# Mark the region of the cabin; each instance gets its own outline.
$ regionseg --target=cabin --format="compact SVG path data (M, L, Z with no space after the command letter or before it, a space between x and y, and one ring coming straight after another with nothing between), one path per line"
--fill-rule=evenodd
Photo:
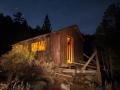
M67 63L71 63L74 62L79 63L81 59L82 60L84 59L83 56L83 43L84 39L77 25L72 25L74 26L70 26L54 32L49 33L42 35L37 36L23 41L21 41L15 44L21 44L19 45L27 46L30 51L38 53L37 54L37 59L39 60L43 59L42 60L50 59L48 60L54 60L56 64L57 64L61 66L65 66L69 64Z

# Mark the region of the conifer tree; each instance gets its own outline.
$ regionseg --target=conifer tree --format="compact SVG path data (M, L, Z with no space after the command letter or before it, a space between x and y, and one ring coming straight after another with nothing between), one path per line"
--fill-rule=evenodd
M96 37L96 43L98 47L98 49L101 51L98 53L102 53L101 55L105 64L104 67L109 70L110 70L110 75L108 76L112 79L116 77L116 74L114 74L115 72L120 73L120 64L119 66L120 60L120 48L119 50L120 46L120 3L116 3L118 4L113 4L109 5L108 9L104 12L104 15L102 21L98 27L97 27L95 35Z
M50 22L48 15L46 15L45 18L44 23L42 27L43 32L46 33L50 33L52 30Z

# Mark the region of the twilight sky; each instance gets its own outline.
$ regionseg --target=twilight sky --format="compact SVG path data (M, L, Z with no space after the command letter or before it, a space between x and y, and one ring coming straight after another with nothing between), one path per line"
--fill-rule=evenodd
M53 31L59 30L66 27L77 24L79 28L81 32L81 33L86 34L93 34L95 31L97 27L102 20L102 16L103 16L105 11L108 7L110 4L119 2L119 0L0 0L0 13L3 13L6 17L6 15L10 15L12 18L14 13L15 14L18 12L22 12L23 15L26 20L27 20L28 24L29 25L34 28L38 25L42 27L46 14L48 14L50 20L51 26Z

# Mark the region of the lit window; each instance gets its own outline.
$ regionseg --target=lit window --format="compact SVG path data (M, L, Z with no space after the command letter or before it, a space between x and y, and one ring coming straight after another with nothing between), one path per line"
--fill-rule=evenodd
M36 43L32 43L32 52L36 52L38 48L38 42L34 42Z
M42 51L45 50L46 46L45 41L38 41L40 42L36 42L32 43L32 51L34 52L38 51Z
M45 49L46 46L45 41L40 41L38 44L38 51L46 50Z

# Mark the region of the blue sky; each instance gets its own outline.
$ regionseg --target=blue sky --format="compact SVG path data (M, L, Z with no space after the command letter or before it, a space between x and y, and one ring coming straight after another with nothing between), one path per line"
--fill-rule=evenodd
M51 26L53 31L59 30L66 27L77 24L80 30L83 34L94 34L97 27L102 20L102 16L103 16L105 11L108 7L109 5L113 3L116 3L120 0L0 0L0 13L3 13L6 17L6 15L10 15L12 18L14 13L15 15L17 12L21 12L22 13L24 18L27 20L28 24L29 25L34 28L38 25L42 27L46 14L48 14L50 20Z

